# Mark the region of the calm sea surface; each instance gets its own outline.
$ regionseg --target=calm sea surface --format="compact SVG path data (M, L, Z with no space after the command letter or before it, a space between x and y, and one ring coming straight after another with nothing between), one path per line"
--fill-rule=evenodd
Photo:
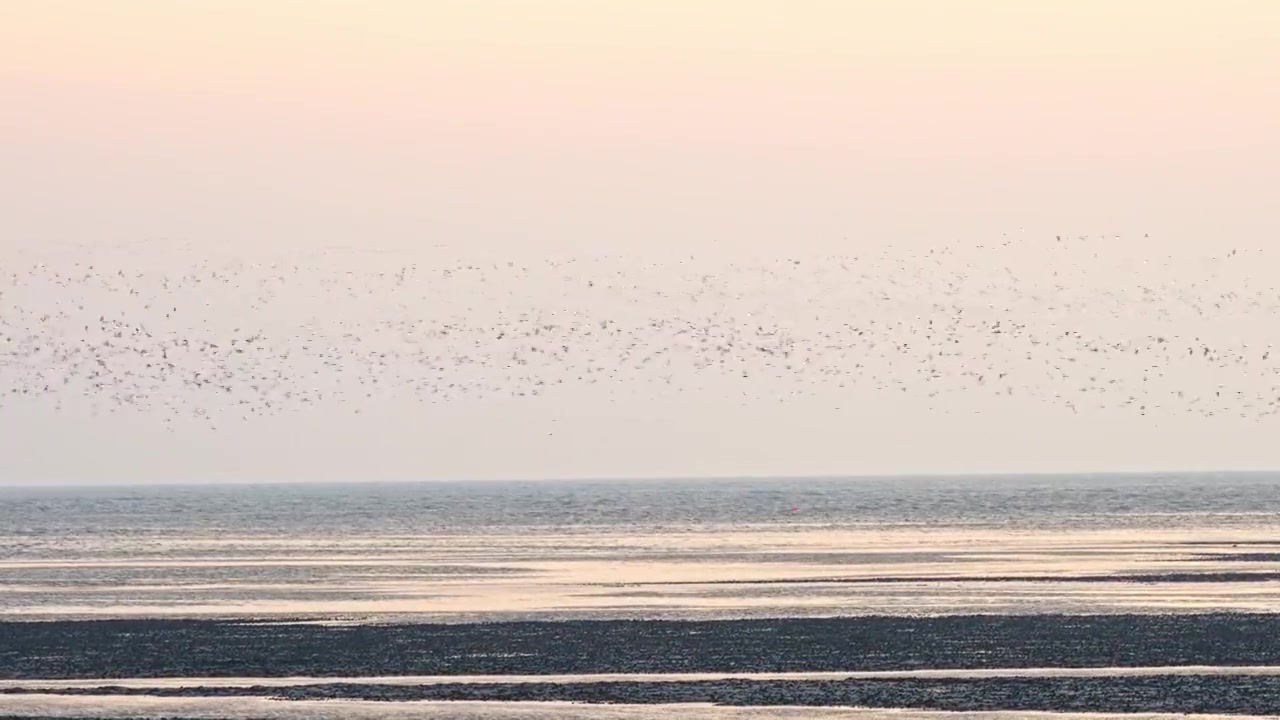
M448 620L523 617L701 617L975 612L1271 610L1280 604L1280 474L855 479L384 484L104 488L0 488L0 615L12 617L237 616L372 620L406 616Z

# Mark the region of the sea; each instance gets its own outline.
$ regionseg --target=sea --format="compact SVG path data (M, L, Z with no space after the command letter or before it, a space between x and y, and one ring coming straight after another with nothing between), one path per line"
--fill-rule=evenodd
M1280 473L1191 473L1173 474L396 483L0 488L0 620L127 618L263 618L294 622L347 623L402 621L465 622L520 619L817 617L879 615L1272 611L1280 608Z

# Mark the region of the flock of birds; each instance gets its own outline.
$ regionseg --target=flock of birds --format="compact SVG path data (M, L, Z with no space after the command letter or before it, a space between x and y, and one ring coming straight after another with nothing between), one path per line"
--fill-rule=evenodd
M694 255L660 260L607 256L533 260L445 260L398 254L354 257L336 252L292 262L216 262L188 257L182 266L144 267L127 255L27 262L0 275L0 412L26 402L70 413L158 412L163 418L196 417L212 425L322 406L342 406L356 412L390 399L444 406L495 397L560 400L582 392L677 393L697 389L743 399L850 393L945 406L957 398L980 398L992 408L1014 399L1055 404L1072 413L1231 415L1262 420L1280 412L1280 353L1273 349L1280 295L1266 250L1226 250L1212 254L1152 252L1156 241L1060 236L1039 241L1015 240L736 261Z

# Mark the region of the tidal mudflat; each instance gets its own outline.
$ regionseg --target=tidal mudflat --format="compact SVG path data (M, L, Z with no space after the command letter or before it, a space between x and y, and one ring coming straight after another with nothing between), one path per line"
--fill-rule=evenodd
M177 698L94 696L0 696L7 715L0 715L0 720L49 716L66 720L122 720L134 718L185 720L368 720L386 718L409 720L652 720L656 718L676 720L1250 720L1270 716L1164 713L1091 713L1015 711L952 712L796 706L744 707L702 704L638 705L592 705L558 702L445 701L387 701L305 700L285 702L262 698Z
M963 711L1070 711L1100 713L1152 712L1265 715L1280 709L1280 615L1231 613L1168 615L878 617L701 621L633 620L414 625L341 625L165 620L26 622L0 624L0 707L25 697L261 698L285 702L333 700L407 703L433 701L559 702L616 705L828 706Z
M775 481L100 489L82 492L6 490L0 510L0 717L159 718L421 717L426 718L1002 718L1109 713L1119 716L1280 716L1280 477L1246 475Z
M135 620L0 623L0 678L15 680L166 678L242 678L533 675L837 672L1066 668L1239 667L1280 666L1280 614L1227 613L1057 616L885 616L823 619L789 618L706 621L654 620L570 621L339 626L193 620Z

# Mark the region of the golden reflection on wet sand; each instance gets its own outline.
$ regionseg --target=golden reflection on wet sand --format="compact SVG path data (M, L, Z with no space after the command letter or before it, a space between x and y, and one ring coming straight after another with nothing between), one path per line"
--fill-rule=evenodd
M1135 528L1067 532L949 525L942 527L779 526L690 528L666 533L596 528L487 535L389 535L383 538L180 538L160 550L102 538L87 548L70 548L60 558L13 556L0 562L0 618L233 616L472 620L483 617L755 617L773 615L819 616L894 613L991 613L1270 610L1280 609L1280 580L1149 583L1085 581L1084 577L1162 573L1280 571L1280 561L1235 562L1200 556L1264 551L1280 547L1280 526L1272 516L1258 516L1223 526ZM271 575L306 572L305 581Z
M206 677L158 678L99 678L60 680L0 680L0 688L19 688L31 690L114 687L154 689L183 687L240 688L256 687L279 688L309 685L346 684L412 686L454 684L604 683L609 682L667 682L737 680L786 681L864 679L930 679L1106 677L1197 676L1280 676L1280 666L1160 666L1154 667L1025 668L939 669L875 671L702 673L620 673L529 675L374 676L356 677Z

